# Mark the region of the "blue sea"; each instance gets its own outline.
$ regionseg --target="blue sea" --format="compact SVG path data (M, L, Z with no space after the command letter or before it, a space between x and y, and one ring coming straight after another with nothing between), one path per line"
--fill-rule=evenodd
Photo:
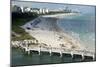
M96 26L95 28L96 24L95 15L91 14L81 14L77 16L67 16L62 19L59 19L58 21L58 25L68 34L74 37L74 38L79 40L82 45L82 47L83 45L86 49L95 51L95 42L96 30Z

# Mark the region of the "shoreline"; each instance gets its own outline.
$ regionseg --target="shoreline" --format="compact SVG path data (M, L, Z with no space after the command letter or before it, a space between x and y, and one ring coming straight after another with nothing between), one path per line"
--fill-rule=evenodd
M65 16L78 15L80 14L78 13L58 13L60 14L48 15L43 15L40 17L46 17L44 18L48 17L51 18L49 17L53 18L56 17L54 18L58 17L59 18Z
M64 12L63 14L51 15L46 15L40 16L37 18L29 22L22 26L23 30L24 28L26 32L27 32L33 37L34 37L40 41L38 42L42 42L48 44L46 45L50 45L56 47L58 46L59 48L59 44L63 44L61 43L67 44L65 45L67 48L76 47L77 45L77 48L81 49L79 47L79 43L70 36L66 34L66 36L64 32L60 32L63 31L58 27L56 23L57 21L58 20L54 18L58 16L66 16L73 15L77 15L79 13L66 13L66 15L65 14ZM37 28L32 27L32 25L29 25L35 22L35 20L42 20L38 23L41 23L41 25L38 25L41 27ZM61 39L59 37L63 38L61 37L65 38L60 40L62 41L56 41ZM28 27L32 28L31 29L31 30L26 29ZM54 31L49 31L49 29L53 30ZM75 47L75 43L77 43L77 44ZM72 39L73 42L71 42ZM69 40L70 43L68 43ZM53 32L56 31L55 33ZM50 36L49 38L47 37ZM54 45L57 44L58 44L58 45ZM50 18L52 19L49 19Z

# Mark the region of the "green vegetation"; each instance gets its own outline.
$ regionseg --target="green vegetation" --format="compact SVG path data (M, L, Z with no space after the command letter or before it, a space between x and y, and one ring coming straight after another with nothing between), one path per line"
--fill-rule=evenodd
M12 13L12 31L15 32L15 33L20 35L20 37L18 37L12 34L12 38L10 39L14 40L18 40L31 39L36 39L31 36L26 32L24 32L26 31L19 26L21 26L25 24L27 22L39 16L37 14L25 13L21 14L23 13Z

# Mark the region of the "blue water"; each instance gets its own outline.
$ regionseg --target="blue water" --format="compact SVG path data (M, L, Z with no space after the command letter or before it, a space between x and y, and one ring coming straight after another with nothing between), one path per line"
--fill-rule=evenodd
M85 14L83 15L73 16L69 16L62 18L64 19L59 19L58 24L65 32L77 39L81 42L82 46L83 46L87 49L89 50L93 50L94 52L95 48L95 27L96 29L95 25L96 25L95 19L95 15Z
M28 53L23 50L18 48L16 49L17 48L12 48L12 50L13 50L11 54L12 54L11 63L11 64L13 67L18 66L32 65L48 64L53 64L62 63L66 63L79 62L89 61L93 61L94 60L87 58L89 59L86 59L82 60L81 54L80 56L76 56L75 58L75 55L73 59L72 56L69 54L63 54L63 55L61 58L59 53L52 53L52 56L50 56L50 54L46 52L41 52L41 55L38 54L38 52L31 52L31 54L30 55L26 54Z

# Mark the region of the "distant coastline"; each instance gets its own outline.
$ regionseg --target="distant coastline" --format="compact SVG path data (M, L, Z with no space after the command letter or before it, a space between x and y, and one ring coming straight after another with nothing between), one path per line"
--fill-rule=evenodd
M79 15L81 13L57 13L59 14L55 14L47 15L49 14L45 15L42 15L42 17L54 17L52 18L56 17L54 18L59 17L57 18L61 17L60 18L64 16L68 16L75 15Z

